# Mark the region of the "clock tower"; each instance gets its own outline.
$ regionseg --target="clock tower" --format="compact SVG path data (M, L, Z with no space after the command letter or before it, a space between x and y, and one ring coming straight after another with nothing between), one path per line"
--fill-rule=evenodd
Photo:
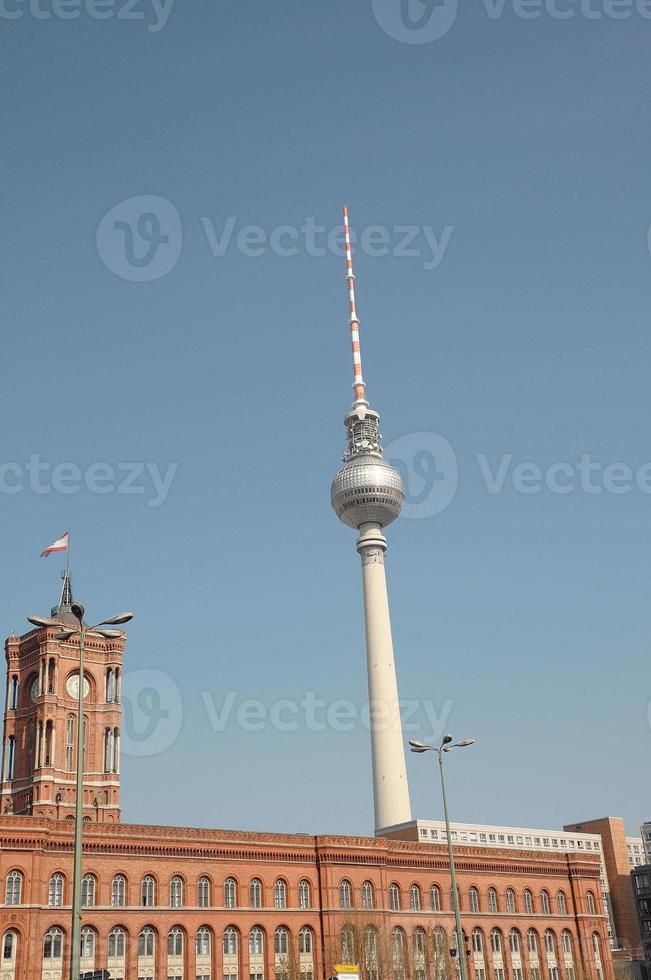
M5 643L7 679L0 799L1 812L74 820L77 746L77 703L79 687L79 636L58 642L56 635L67 627L77 625L71 610L72 598L70 574L64 571L60 601L51 613L56 625L35 628L21 636L10 636ZM85 642L84 699L85 719L84 820L115 823L120 819L119 788L122 662L126 639L124 634L111 640L88 631Z

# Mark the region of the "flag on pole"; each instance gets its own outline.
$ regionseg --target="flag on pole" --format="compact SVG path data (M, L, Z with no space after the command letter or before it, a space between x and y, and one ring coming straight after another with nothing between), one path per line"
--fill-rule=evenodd
M46 557L53 553L68 551L69 545L69 531L66 531L63 535L41 553L41 557Z

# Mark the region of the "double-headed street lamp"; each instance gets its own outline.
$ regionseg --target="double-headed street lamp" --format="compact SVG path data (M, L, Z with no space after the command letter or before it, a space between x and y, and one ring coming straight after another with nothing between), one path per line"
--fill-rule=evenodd
M86 634L91 633L109 639L116 639L122 635L122 631L117 629L99 629L103 626L115 626L125 624L133 618L133 613L126 612L104 620L92 627L86 626L83 621L85 609L80 603L72 602L70 609L79 626L64 628L53 638L63 643L74 636L79 636L80 647L77 722L77 760L76 783L75 832L74 853L72 919L69 980L78 980L80 974L82 853L84 752L85 748L83 704L84 696L84 659ZM29 615L28 622L39 627L61 627L62 623L53 619Z
M467 738L457 743L453 743L453 735L445 734L439 746L431 745L410 739L409 744L412 752L419 753L434 751L438 754L439 767L441 784L450 869L452 890L452 899L455 918L455 924L457 940L457 954L459 961L460 976L461 980L468 980L465 947L463 939L460 908L456 882L456 878L451 835L448 812L443 769L443 754L457 748L469 746L475 742L475 738Z

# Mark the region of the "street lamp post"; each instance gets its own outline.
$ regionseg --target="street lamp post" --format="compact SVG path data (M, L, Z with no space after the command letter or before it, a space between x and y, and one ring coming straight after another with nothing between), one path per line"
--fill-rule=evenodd
M85 747L83 703L84 699L84 671L85 641L87 633L93 633L108 639L114 639L122 636L122 631L115 629L100 629L101 626L112 626L125 624L133 618L133 613L123 613L104 620L93 627L86 626L83 621L85 611L83 605L73 602L70 608L79 625L74 627L65 629L55 635L54 639L64 642L77 634L80 647L77 716L77 756L73 888L72 918L69 980L78 980L80 973L81 939L81 894L82 872L83 810L83 784ZM28 620L31 624L42 627L61 627L61 623L55 620L31 615Z
M443 768L443 754L457 747L461 748L474 744L475 738L468 738L453 744L452 735L446 734L438 747L414 740L408 742L413 753L423 753L429 751L435 751L438 755L439 768L445 821L452 889L452 898L455 920L457 955L459 960L460 976L461 980L468 980L466 957L461 921L461 915L457 887L452 843Z

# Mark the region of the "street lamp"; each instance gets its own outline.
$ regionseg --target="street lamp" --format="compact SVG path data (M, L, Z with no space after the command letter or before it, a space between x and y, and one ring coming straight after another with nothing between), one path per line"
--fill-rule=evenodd
M123 632L117 629L99 629L103 626L115 626L125 624L133 618L133 613L125 612L104 620L92 627L85 626L83 619L85 610L82 604L74 602L69 607L79 626L64 629L53 636L57 641L64 642L77 635L80 643L77 721L77 760L76 783L75 832L74 853L72 919L70 963L70 980L78 980L80 974L82 853L84 752L85 748L83 707L84 691L84 659L86 634L91 633L109 639L119 638ZM47 618L29 615L28 622L39 627L61 627L61 622Z
M475 743L475 738L467 738L454 744L452 735L446 733L438 747L415 740L409 740L410 750L418 754L434 750L438 755L439 766L445 822L451 878L453 907L455 916L455 924L457 940L457 954L459 962L461 980L468 980L466 959L461 922L461 916L456 882L456 878L451 835L448 812L443 769L443 753L448 752L455 748L466 747Z

